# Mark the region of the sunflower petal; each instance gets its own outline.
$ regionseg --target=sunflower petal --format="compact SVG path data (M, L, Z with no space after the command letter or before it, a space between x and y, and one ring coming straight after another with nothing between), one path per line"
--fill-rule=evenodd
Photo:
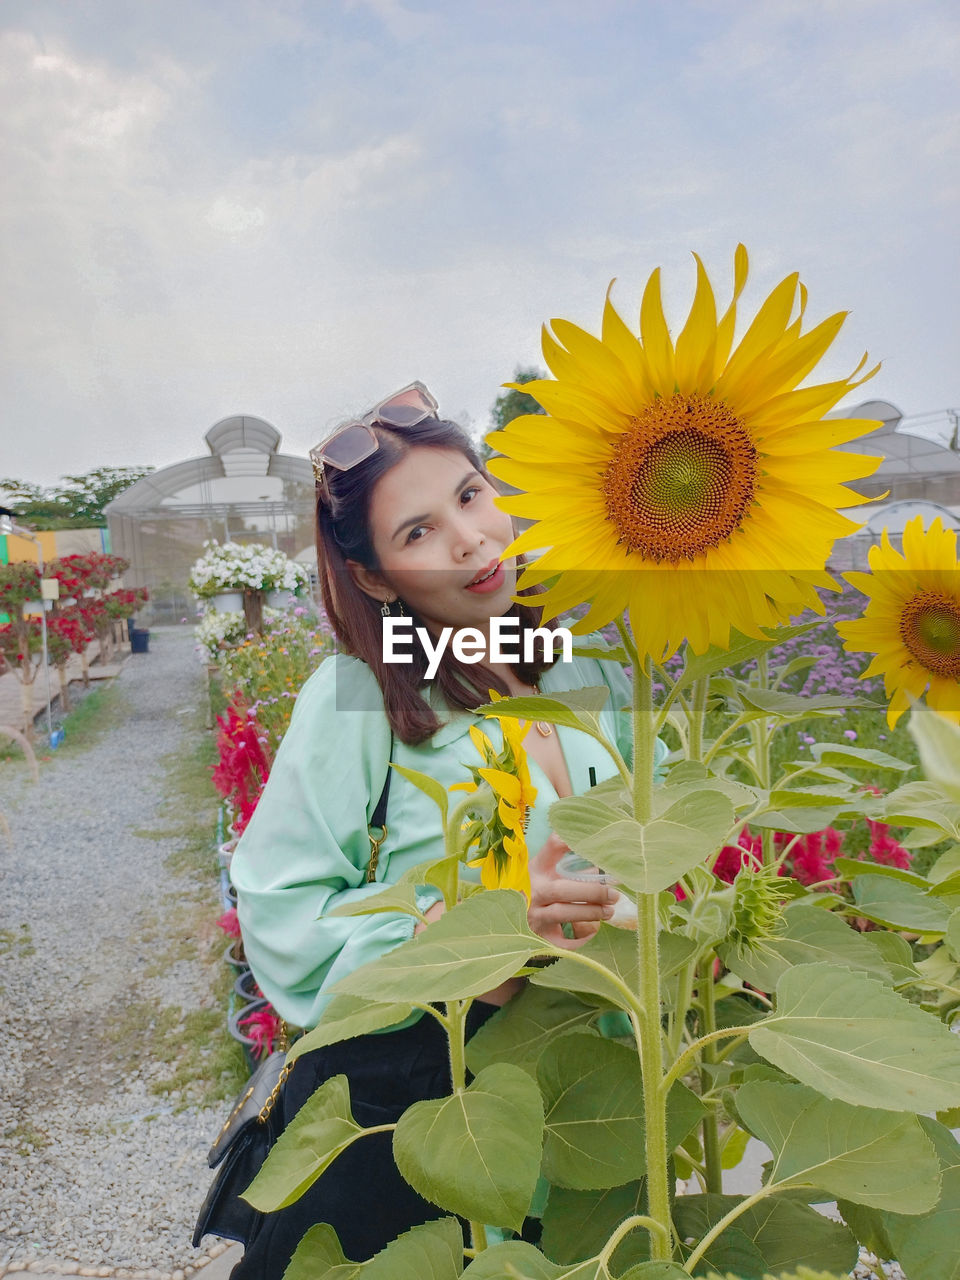
M713 367L717 337L717 323L716 304L711 284L699 255L694 254L697 267L696 291L687 322L676 340L676 382L678 391L682 394L710 390L713 382Z
M643 347L647 360L654 392L662 396L672 396L676 386L674 349L663 311L660 287L660 270L658 267L651 275L645 288L642 300L640 322Z

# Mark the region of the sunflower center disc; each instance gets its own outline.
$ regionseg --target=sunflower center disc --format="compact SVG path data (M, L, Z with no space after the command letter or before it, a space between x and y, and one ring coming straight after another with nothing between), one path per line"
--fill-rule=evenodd
M628 549L656 562L692 560L726 540L739 526L753 497L758 468L756 448L745 426L723 403L700 396L675 395L647 406L620 441L602 482L608 515Z
M920 592L909 600L902 610L900 621L901 637L907 649L919 663L934 674L951 679L960 679L960 604L944 593L929 590Z

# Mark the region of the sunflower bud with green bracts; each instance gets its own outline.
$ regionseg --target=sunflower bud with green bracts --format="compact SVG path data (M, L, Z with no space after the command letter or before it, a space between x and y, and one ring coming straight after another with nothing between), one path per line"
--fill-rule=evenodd
M785 927L783 904L790 896L776 866L765 867L744 865L733 881L734 898L733 915L729 937L731 942L742 947L755 947L780 935Z
M476 726L470 726L470 736L482 760L482 765L468 765L472 781L453 785L451 791L461 790L477 795L477 807L470 812L464 825L464 847L473 855L468 865L481 867L481 879L485 888L512 888L520 890L529 899L531 894L525 833L529 812L535 802L537 791L532 785L522 740L525 726L514 717L498 717L503 736L503 746L499 751L488 736Z

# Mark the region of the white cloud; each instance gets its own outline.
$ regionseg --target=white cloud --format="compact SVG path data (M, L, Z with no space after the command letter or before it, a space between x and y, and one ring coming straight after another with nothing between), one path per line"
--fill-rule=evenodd
M701 251L724 296L737 239L751 246L753 303L785 272L799 266L811 288L810 318L854 308L836 357L837 371L852 369L866 344L888 361L871 391L917 411L958 401L950 256L955 253L958 118L948 79L960 23L940 6L861 0L659 6L557 4L544 24L541 5L523 0L457 9L387 0L343 0L316 7L255 1L135 7L136 27L111 29L93 0L86 21L67 36L45 14L43 46L23 29L0 32L0 158L6 189L0 224L5 259L1 397L22 461L1 468L46 480L102 462L167 462L199 450L203 430L230 411L260 413L285 433L287 447L309 448L326 425L418 375L480 423L515 363L537 363L540 321L561 314L595 329L609 278L623 314L633 319L647 273L662 262L670 314L685 315L694 284L690 248Z

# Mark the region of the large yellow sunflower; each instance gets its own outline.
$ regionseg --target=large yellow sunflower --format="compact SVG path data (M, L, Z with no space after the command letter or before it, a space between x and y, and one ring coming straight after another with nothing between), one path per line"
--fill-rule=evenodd
M870 598L862 619L835 624L849 652L871 652L876 656L860 678L883 676L888 702L887 721L892 727L914 699L926 693L928 704L955 723L960 723L960 565L957 561L956 531L945 529L937 516L925 532L920 514L908 522L903 532L903 555L893 548L886 528L882 531L881 544L869 548L870 572L848 572L843 577Z
M547 581L546 617L589 601L591 609L574 630L588 632L628 611L639 651L663 658L687 638L695 651L728 644L730 626L753 637L809 607L823 612L815 587L837 585L824 569L835 539L860 527L837 510L865 501L844 483L872 474L882 459L833 450L880 425L864 419L823 420L823 415L876 370L857 379L867 356L849 378L800 388L833 341L847 313L839 313L801 334L807 294L795 273L774 288L733 350L737 303L747 279L747 252L741 244L736 251L734 297L719 321L712 285L698 256L696 294L687 320L674 343L663 315L659 268L649 278L642 301L638 339L606 298L600 339L562 319L543 333L543 355L555 378L522 384L548 414L518 417L486 440L504 456L490 461L491 472L524 492L498 500L505 510L535 522L512 543L507 553L540 550L536 563L524 570L520 588Z

